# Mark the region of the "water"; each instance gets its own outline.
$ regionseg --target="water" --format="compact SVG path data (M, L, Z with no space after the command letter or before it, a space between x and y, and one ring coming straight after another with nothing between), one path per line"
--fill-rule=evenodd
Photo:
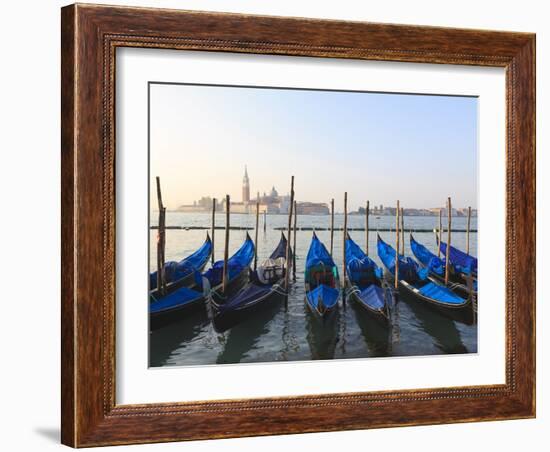
M356 309L352 302L348 302L346 309L340 309L339 319L332 328L323 328L313 319L304 303L305 294L303 276L305 259L312 236L312 231L297 231L296 281L292 286L287 310L281 305L260 314L222 334L215 332L205 312L191 314L187 319L152 332L150 336L150 365L154 367L252 362L260 362L426 355L449 353L477 353L477 325L469 326L448 319L417 304L398 302L394 329L389 332ZM204 242L206 230L166 230L166 260L179 260L197 249ZM266 259L278 243L281 232L272 228L286 226L289 218L284 215L267 215L267 231L264 233L262 216L258 238L258 263ZM210 227L210 214L167 212L166 225ZM439 221L434 217L405 217L405 254L412 255L407 234L411 229L433 229ZM329 228L330 216L305 216L298 216L298 227ZM395 217L370 217L370 229L395 227ZM231 226L252 226L256 223L254 215L231 215ZM246 231L231 231L229 248L230 254L239 248L245 237ZM334 258L340 269L342 261L342 231L334 233ZM415 233L415 238L436 253L434 233ZM156 230L150 230L150 269L156 269ZM224 231L215 230L215 258L223 258ZM369 233L369 254L381 266L376 251L376 232ZM452 233L452 244L462 249L466 249L466 233ZM364 216L349 215L348 226L352 228L364 228ZM350 232L353 239L364 249L365 245L365 231ZM477 256L477 233L470 233L470 253ZM317 235L329 249L330 243L330 231L318 231ZM466 218L453 218L453 229L466 229ZM395 244L395 232L380 232L381 237L390 244ZM223 213L216 216L216 225L223 226L226 218ZM343 227L343 215L335 215L335 227ZM477 219L472 217L472 229L477 229ZM152 214L152 224L156 224L156 215ZM254 230L250 234L254 239Z

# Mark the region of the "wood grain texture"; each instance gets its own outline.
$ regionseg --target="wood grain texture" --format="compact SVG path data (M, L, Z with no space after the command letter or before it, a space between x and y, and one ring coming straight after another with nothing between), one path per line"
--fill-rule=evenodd
M77 4L62 9L62 443L76 447L260 435L533 417L535 413L535 39L533 34L241 15ZM115 178L114 99L116 48L123 46L378 60L505 67L506 73L507 133L506 155L507 176L506 251L506 384L502 385L223 401L116 406L115 401Z
M61 375L62 403L61 410L63 414L62 443L67 444L75 444L75 432L74 428L75 414L76 386L74 382L75 371L74 350L75 328L74 317L76 313L74 291L74 253L75 249L74 230L74 163L76 146L74 142L75 114L74 95L75 69L74 8L67 8L62 10L62 20L61 39L62 43L61 60L62 83L61 88L62 96L61 101L62 119L61 142L61 195L61 236L62 275L61 294L62 307L61 336Z

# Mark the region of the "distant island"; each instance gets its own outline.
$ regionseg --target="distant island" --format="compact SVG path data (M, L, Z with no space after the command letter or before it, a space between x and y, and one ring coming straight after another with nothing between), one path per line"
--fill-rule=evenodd
M403 214L406 216L438 216L441 210L442 216L447 216L447 207L435 207L427 209L415 208L403 208ZM370 215L381 216L396 216L396 207L385 207L382 205L372 207L370 210ZM451 215L454 217L468 217L468 207L464 207L462 208L451 208ZM365 215L366 208L361 207L356 211L348 213L351 215ZM472 217L477 217L477 209L472 209L471 212Z
M297 202L297 211L298 215L330 215L330 209L327 203L323 203ZM403 211L404 216L414 216L437 217L441 209L443 218L447 216L447 208L436 208L425 209L415 208L404 208ZM208 200L203 204L181 206L170 211L178 212L195 213L212 213L212 198L205 198ZM255 212L255 202L251 203L249 207L245 209L242 203L235 203L231 202L231 214L250 214ZM396 216L396 207L388 207L382 208L376 207L370 209L370 216ZM281 208L277 207L268 208L264 205L260 203L260 213L271 215L288 215L288 207ZM452 217L467 217L468 213L468 208L452 208ZM350 215L365 215L365 208L361 207L359 209L348 213ZM216 212L225 212L225 204L222 202L216 205ZM471 216L476 218L478 214L477 209L472 209ZM335 215L343 215L343 212L335 212Z
M242 201L231 201L230 209L231 213L240 214L247 214L255 212L256 204L259 203L259 210L261 214L288 214L290 205L290 195L280 195L274 186L272 188L269 194L264 192L262 196L258 191L256 198L251 198L250 193L250 182L246 165L242 185ZM225 211L225 200L216 200L216 203L210 196L205 196L189 205L181 205L175 210L179 212L211 212L214 204L217 212ZM328 203L321 203L302 201L296 203L298 215L326 215L330 214Z
M246 166L242 183L242 201L231 201L231 214L249 214L255 212L257 202L259 202L259 210L261 214L275 215L280 214L288 214L290 205L290 196L279 194L274 186L271 191L262 195L258 192L256 198L250 198L250 181ZM217 212L225 212L225 199L214 199L209 196L204 196L190 204L179 205L174 211L178 212L201 213L211 213L214 205ZM298 215L330 215L330 208L328 203L324 203L305 201L297 201L296 206ZM426 209L410 208L403 208L404 216L438 216L440 209L445 217L447 210L444 206ZM381 205L370 207L370 214L376 216L396 216L396 207L385 207ZM459 217L467 217L469 208L465 208L452 208L452 216ZM365 207L360 207L357 211L349 212L350 215L365 215ZM472 216L477 218L477 209L472 209ZM338 211L338 215L343 214Z

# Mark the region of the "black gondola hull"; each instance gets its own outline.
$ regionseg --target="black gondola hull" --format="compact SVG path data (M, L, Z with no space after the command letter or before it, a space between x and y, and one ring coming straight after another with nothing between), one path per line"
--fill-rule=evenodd
M191 302L169 309L149 314L149 330L152 331L163 327L167 325L181 320L187 317L191 314L205 309L205 303L206 297L203 296Z
M226 286L225 292L223 292L223 288L222 283L211 289L211 296L216 304L223 304L226 298L231 297L241 290L249 281L250 273L250 269L247 267L236 276L229 281Z
M216 331L223 332L239 324L249 320L253 320L255 315L262 311L273 308L285 300L286 295L281 281L273 286L270 292L236 309L229 310L224 312L220 312L218 304L211 298L206 302L210 305L213 324Z
M470 299L466 299L464 303L457 305L446 304L425 296L415 291L412 286L400 280L398 289L400 298L408 302L416 302L433 310L448 318L467 325L472 325L475 321L474 309Z
M186 287L193 289L197 287L195 279L195 275L192 271L190 274L176 281L167 284L165 294L169 294L182 287ZM150 292L150 296L154 298L161 298L158 289L156 289ZM202 273L206 265L206 263L196 271Z
M350 281L346 277L346 299L350 300L354 303L359 307L361 312L364 313L370 317L375 320L380 324L386 327L390 325L390 320L388 315L389 309L381 310L377 310L373 309L366 304L359 296L356 290L353 289L357 287L353 285L352 286Z
M460 275L453 273L449 274L449 284L446 284L448 288L460 296L467 299L470 295L470 291L464 282L464 278ZM445 278L431 271L429 275L439 282L445 284ZM473 291L474 296L477 295L477 291Z
M222 285L221 283L212 290L203 276L202 280L204 287L204 292L201 285L197 284L196 277L197 272L201 273L209 260L207 258L203 265L194 272L178 280L167 285L164 296L168 295L181 288L185 287L199 292L203 291L203 295L192 301L160 311L150 312L149 316L150 320L150 331L171 323L175 322L196 311L206 308L206 300L214 290L213 296L219 296L215 291L221 291ZM238 291L248 282L249 274L249 268L247 267L236 276L229 281L226 288L226 294L230 295ZM158 289L150 292L150 298L155 299L161 299ZM247 240L251 240L247 233Z
M305 302L310 312L315 319L319 324L326 325L333 325L337 316L338 308L339 303L338 302L332 307L327 309L322 313L311 305L307 300L306 296Z

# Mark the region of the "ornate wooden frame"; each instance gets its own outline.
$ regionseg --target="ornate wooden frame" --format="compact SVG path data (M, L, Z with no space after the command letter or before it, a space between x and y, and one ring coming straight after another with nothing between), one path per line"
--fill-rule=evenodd
M533 34L290 18L86 5L77 4L62 8L62 400L62 443L75 447L354 429L533 417L535 413L535 38ZM122 46L234 52L505 67L506 73L507 134L506 151L506 383L502 385L338 394L310 396L121 406L115 404L115 255L114 88L115 48Z

